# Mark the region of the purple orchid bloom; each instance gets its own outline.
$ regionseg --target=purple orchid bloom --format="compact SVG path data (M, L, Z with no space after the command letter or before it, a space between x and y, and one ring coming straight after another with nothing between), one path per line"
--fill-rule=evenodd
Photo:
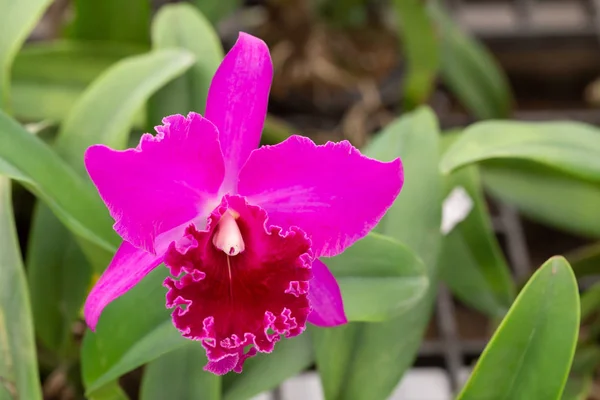
M281 336L291 337L303 333L307 321L319 326L336 326L347 322L338 283L319 257L335 256L369 232L379 221L400 192L403 182L401 159L386 163L365 157L347 141L317 145L305 137L293 136L278 145L258 147L265 119L273 70L268 48L260 39L241 33L235 45L221 63L210 85L205 117L195 113L165 117L155 136L144 134L136 148L119 151L100 145L90 146L85 155L86 168L115 221L114 229L124 240L109 265L87 298L84 311L87 323L93 331L106 305L129 290L164 261L172 274L163 283L167 287L166 306L173 309L173 323L185 337L203 342L209 361L205 369L214 373L241 372L245 359L259 352L271 352Z

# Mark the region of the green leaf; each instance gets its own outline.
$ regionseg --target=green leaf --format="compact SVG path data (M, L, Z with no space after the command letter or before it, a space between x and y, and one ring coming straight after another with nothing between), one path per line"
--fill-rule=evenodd
M458 398L459 400L480 399L549 399L560 399L573 358L579 327L579 305L578 286L570 266L563 257L554 257L549 260L535 273L521 292L484 351L467 383Z
M36 43L28 45L16 55L12 70L12 107L15 115L18 119L35 121L46 120L60 122L70 110L86 87L110 66L123 58L145 52L148 48L141 46L134 46L118 43L72 41L56 41ZM138 116L137 125L141 123ZM44 68L38 67L44 64Z
M87 397L90 400L129 400L129 397L127 395L116 381L106 385L100 390L94 392L91 396Z
M100 41L113 41L133 43L148 43L151 11L149 0L104 0L100 1L94 0L74 0L75 19L69 29L71 36L80 39Z
M597 283L591 287L584 292L581 296L580 303L581 301L581 320L585 320L593 314L600 311L600 283Z
M593 377L600 361L600 347L593 345L578 345L573 361L570 375L568 379L562 395L561 400L587 400L592 388Z
M296 375L310 366L314 361L311 345L310 336L306 333L290 339L283 338L276 345L271 354L260 353L256 356L248 359L244 365L243 374L229 374L224 377L224 400L245 400L268 390L272 389L285 380Z
M102 314L95 332L87 331L84 339L82 349L82 373L87 395L91 395L117 379L126 373L140 366L184 345L188 342L173 325L170 318L170 310L165 308L165 288L161 285L168 272L165 267L158 267L127 293L108 305Z
M429 288L423 298L401 316L382 323L354 323L334 329L316 329L312 332L316 348L317 365L327 399L370 400L386 399L416 356L423 334L429 320L437 285L436 261L439 245L441 180L438 172L439 150L439 133L435 117L429 109L421 108L406 115L390 125L374 139L364 152L369 156L386 161L401 156L404 165L405 183L401 193L378 227L378 231L405 244L424 261L430 280Z
M17 52L48 6L53 1L49 0L0 0L0 26L2 26L2 34L0 34L0 109L8 109L10 96L10 71L13 60Z
M323 260L336 277L341 289L346 315L349 321L381 321L396 316L409 309L422 297L428 286L428 280L423 264L409 249L392 239L378 234L370 234L346 250L341 255Z
M13 399L42 400L42 395L39 380L36 352L28 290L21 258L11 202L10 180L0 176L0 355L0 399Z
M411 109L426 102L435 85L435 81L440 61L439 46L432 22L428 14L425 2L418 0L395 0L394 4L398 18L403 49L403 54L407 63L407 71L404 82L404 100L406 108Z
M71 231L109 251L114 251L119 241L111 226L112 222L104 205L93 188L82 179L66 164L42 141L37 137L29 133L11 118L0 112L0 173L8 176L19 181L35 194L47 203L56 215Z
M472 114L481 119L500 118L508 117L511 107L512 97L507 78L489 51L476 40L461 31L454 21L446 15L437 2L431 2L430 12L432 17L438 24L438 35L441 41L441 74L444 82Z
M567 260L570 262L576 276L579 278L590 275L600 275L600 244L598 242L578 249L566 255Z
M119 148L126 146L135 114L141 108L148 97L176 75L181 73L192 63L192 56L182 51L168 50L130 57L113 65L89 87L67 117L56 140L55 147L61 156L87 180L87 176L83 164L83 155L86 148L96 142ZM32 227L32 235L29 247L29 273L31 285L41 290L34 296L34 311L40 337L50 349L59 350L69 343L69 327L78 314L90 282L91 269L73 239L43 205L38 204ZM113 252L98 256L99 249L91 249L89 244L83 249L94 252L88 258L94 263L96 272L102 272Z
M67 229L63 226L43 203L38 202L34 209L26 259L28 279L30 285L32 308L37 336L48 349L58 352L65 356L72 339L72 323L79 317L81 309L92 275L92 268Z
M369 143L364 152L368 156L384 161L388 161L401 156L404 168L404 185L399 196L382 220L376 230L397 240L416 252L430 272L435 269L440 236L441 204L440 206L442 183L438 168L439 154L439 130L435 114L426 106L407 114L390 124Z
M146 366L141 387L140 400L185 399L221 400L221 377L205 371L203 369L207 362L205 350L199 341L188 341L188 343L180 348L170 352L153 361Z
M583 377L574 377L568 379L561 397L561 400L588 400L591 389L592 391L593 376L590 374Z
M443 240L442 252L439 259L441 279L445 281L454 294L461 300L472 307L492 317L502 317L507 311L515 297L516 289L511 277L510 271L494 234L481 188L478 171L475 166L470 166L454 173L447 177L447 194L455 188L464 188L473 201L473 208L469 215L452 230Z
M223 57L223 50L218 36L208 20L191 5L183 3L163 6L158 13L152 25L152 36L153 46L158 49L175 48L184 48L196 56L196 62L185 74L169 84L153 97L149 105L150 123L154 125L158 124L165 116L179 113L184 115L191 111L203 114L205 108L209 85Z
M86 148L93 144L100 143L116 148L125 148L136 113L141 109L148 98L161 87L192 65L193 57L188 51L171 49L152 52L144 55L130 57L119 62L102 74L85 92L65 119L56 142L56 149L70 165L75 166L81 174L85 174L83 155Z
M443 173L448 173L468 164L490 160L516 159L532 161L580 178L600 182L600 133L597 128L582 123L557 121L550 122L488 121L474 124L467 128L461 136L448 150L443 157L440 166Z
M242 0L193 0L193 2L200 11L212 24L216 26L219 21L226 17L242 5Z
M487 191L494 197L506 203L514 205L522 213L533 220L582 236L600 238L600 210L597 206L600 202L600 183L586 181L547 167L529 162L514 160L499 160L495 162L487 162L482 169L483 181ZM573 268L577 270L575 264Z

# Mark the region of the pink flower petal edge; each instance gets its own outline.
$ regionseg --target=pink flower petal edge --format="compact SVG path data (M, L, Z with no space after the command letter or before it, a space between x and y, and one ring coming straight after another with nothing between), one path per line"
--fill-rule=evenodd
M212 80L208 94L205 117L216 125L219 131L219 138L225 161L226 173L223 192L235 192L238 174L251 152L258 147L267 111L269 94L273 73L273 68L268 47L262 40L245 33L240 33L237 42L225 57Z
M217 194L224 177L224 165L218 139L218 132L213 124L198 114L190 113L187 118L180 115L174 115L163 119L164 125L156 128L157 135L144 134L136 148L122 151L114 150L102 145L91 146L85 153L85 164L91 178L115 221L114 229L125 240L136 247L155 253L155 240L157 236L202 215L206 216L218 201Z
M348 322L345 314L341 292L336 279L325 264L321 261L317 259L312 262L312 269L313 277L310 282L310 290L308 296L313 311L309 315L308 322L321 327L331 327L341 325Z
M337 255L357 240L363 237L378 223L400 192L403 182L403 171L400 158L389 162L382 162L364 156L347 141L336 143L330 142L319 146L306 137L294 136L275 146L264 146L254 151L241 171L238 186L239 194L247 197L249 202L260 206L266 210L269 216L269 223L287 228L294 226L301 227L311 239L313 251L316 257Z
M166 245L162 246L163 252L158 256L139 249L127 242L123 242L117 251L109 266L104 272L99 279L88 296L84 306L84 314L87 325L94 331L102 312L107 305L114 300L127 292L143 279L146 275L163 262Z

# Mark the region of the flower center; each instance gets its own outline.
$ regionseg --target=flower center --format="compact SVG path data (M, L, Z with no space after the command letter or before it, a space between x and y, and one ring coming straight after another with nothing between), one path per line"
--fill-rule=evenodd
M212 239L212 242L214 246L229 256L235 256L244 251L245 249L245 244L243 238L236 220L239 216L239 213L235 212L234 210L228 209L222 216L219 222L215 233Z

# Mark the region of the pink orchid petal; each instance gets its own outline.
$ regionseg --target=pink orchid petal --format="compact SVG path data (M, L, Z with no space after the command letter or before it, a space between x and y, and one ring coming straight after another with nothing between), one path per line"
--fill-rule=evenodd
M119 235L136 247L153 252L155 238L160 234L188 222L201 215L206 216L218 201L216 195L224 177L224 166L218 140L218 133L214 125L197 113L190 113L187 118L180 115L169 116L163 120L164 125L156 128L157 135L144 134L137 148L119 151L100 145L90 147L85 154L86 169L115 221L114 228Z
M142 280L146 275L163 262L164 254L168 245L166 241L160 256L157 256L143 250L138 249L129 243L124 241L119 248L110 264L101 276L96 284L88 296L84 308L84 315L87 323L91 330L95 330L96 325L103 310L108 304L125 293Z
M273 68L268 48L262 40L244 33L240 33L237 42L225 57L214 76L209 90L205 117L216 125L219 131L219 138L225 161L226 173L223 191L234 193L236 189L237 177L239 171L244 164L252 150L258 148L267 110L268 99L273 73Z
M308 234L312 241L312 247L315 257L337 255L357 240L363 237L377 224L400 192L403 182L403 171L400 159L385 163L364 156L347 141L316 146L309 138L293 136L278 145L261 147L252 153L240 174L238 186L239 194L248 198L249 202L261 206L269 215L269 224L277 225L287 229L291 226L298 226Z
M310 282L310 287L308 297L313 311L308 315L308 322L321 327L332 327L348 323L344 310L343 302L339 286L335 278L326 265L321 261L317 259L312 263L312 272L313 276Z

